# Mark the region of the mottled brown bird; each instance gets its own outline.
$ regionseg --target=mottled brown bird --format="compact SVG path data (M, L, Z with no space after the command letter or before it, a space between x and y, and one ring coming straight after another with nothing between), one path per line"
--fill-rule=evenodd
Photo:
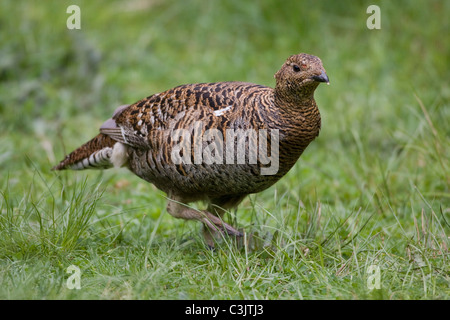
M312 140L318 136L321 125L320 114L313 95L320 82L330 83L319 57L302 53L288 58L279 71L275 74L276 84L275 88L243 82L225 82L182 85L158 94L154 94L133 104L118 107L112 117L103 124L97 136L68 155L53 170L107 169L111 167L125 167L141 178L153 184L168 195L167 211L176 218L200 220L204 225L204 236L208 246L214 246L214 238L221 233L240 236L240 232L222 220L223 214L228 210L236 207L248 194L257 193L271 186L289 171ZM186 205L199 200L207 201L207 210L197 210Z

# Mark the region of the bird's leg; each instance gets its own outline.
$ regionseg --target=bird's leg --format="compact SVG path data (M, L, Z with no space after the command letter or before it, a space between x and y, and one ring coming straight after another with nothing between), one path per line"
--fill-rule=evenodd
M222 222L224 214L227 212L227 209L236 208L239 203L244 199L246 195L243 195L235 197L228 197L228 196L220 198L213 198L208 206L207 211L218 217ZM214 228L211 228L208 224L204 224L203 231L204 237L208 245L213 244L215 240L220 239L221 234L222 232L218 232L218 230ZM238 236L244 236L240 231Z
M220 239L222 232L216 228L215 227L211 228L208 224L204 223L203 228L203 234L206 242L210 248L214 248L214 244L216 240ZM224 215L226 211L222 208L218 206L213 204L209 204L207 210L209 212L213 213L217 217L222 220Z
M187 206L184 202L179 199L170 198L168 203L167 210L172 216L176 218L180 218L188 220L194 219L202 222L205 226L211 230L216 233L221 232L219 233L237 236L242 236L242 233L241 233L231 226L222 221L222 219L206 210L196 210ZM214 242L212 238L205 235L205 239L207 243L210 247L214 247Z

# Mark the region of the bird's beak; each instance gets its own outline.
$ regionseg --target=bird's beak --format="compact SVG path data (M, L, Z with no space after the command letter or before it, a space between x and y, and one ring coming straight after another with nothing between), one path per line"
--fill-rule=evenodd
M314 81L321 82L326 82L329 86L329 79L326 73L323 71L320 75L316 75L311 77Z

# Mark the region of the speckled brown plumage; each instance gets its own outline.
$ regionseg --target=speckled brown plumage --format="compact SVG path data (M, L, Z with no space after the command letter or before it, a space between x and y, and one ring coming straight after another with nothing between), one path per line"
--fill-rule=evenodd
M167 193L169 200L167 210L173 217L199 220L205 224L205 237L208 244L213 245L212 235L219 231L235 235L241 234L220 219L225 210L236 207L246 195L259 192L271 186L289 171L309 144L319 133L321 122L319 111L313 96L315 90L320 82L328 82L328 78L319 58L306 54L290 56L275 75L276 83L275 89L255 84L240 82L225 82L182 85L158 94L154 94L131 105L119 107L111 118L102 125L99 135L70 154L54 169L58 170L67 169L105 168L113 166L127 166L133 173ZM262 170L270 165L262 159L250 160L252 150L250 146L259 146L258 152L263 151L255 139L262 139L257 134L267 132L267 148L272 159L278 158L277 170L270 174L262 174ZM245 137L245 163L239 162L236 153L239 143L227 134L238 131L251 132ZM195 144L201 149L214 147L215 162L200 159ZM173 156L175 148L180 142L187 143L191 148L179 152L183 162L176 162ZM203 199L209 203L207 210L201 211L190 208L186 204ZM227 137L232 149L227 149ZM178 137L174 132L183 132ZM233 164L226 160L234 159ZM213 132L212 137L206 134ZM276 145L278 149L270 149Z

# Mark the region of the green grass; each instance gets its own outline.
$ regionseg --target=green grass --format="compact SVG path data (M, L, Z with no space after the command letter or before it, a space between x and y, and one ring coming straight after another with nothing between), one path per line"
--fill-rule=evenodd
M0 275L0 299L436 299L449 299L450 159L450 93L448 59L450 44L444 37L449 31L449 1L291 1L56 1L45 3L6 0L0 3ZM165 194L124 170L55 173L49 169L68 152L97 134L97 129L116 107L183 83L237 80L274 86L273 76L286 58L301 51L321 56L332 85L319 87L315 95L322 114L322 131L289 174L270 189L246 199L228 218L244 230L250 246L239 246L231 239L225 239L214 252L205 248L198 224L174 219L165 212ZM75 2L82 10L81 30L66 29L67 7ZM381 30L366 29L366 8L373 3L381 7ZM69 290L67 268L73 264L81 270L81 290ZM370 289L370 266L380 267L380 289Z

